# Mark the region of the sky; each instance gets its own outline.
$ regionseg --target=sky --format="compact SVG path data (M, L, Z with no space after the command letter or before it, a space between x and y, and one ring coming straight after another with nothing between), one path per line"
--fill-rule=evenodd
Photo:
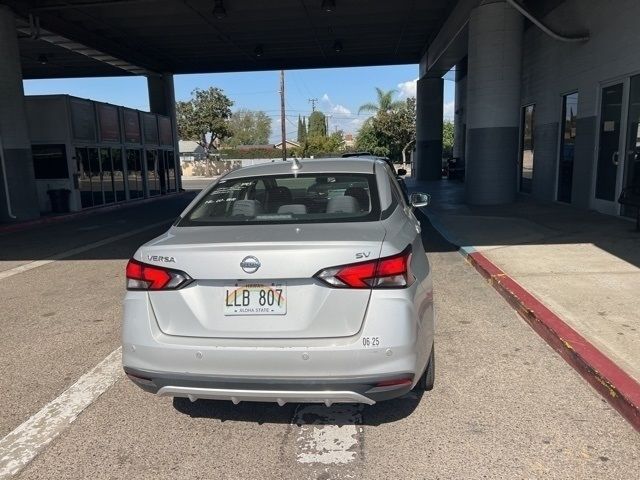
M415 95L415 84L418 74L418 65L295 70L285 71L285 86L287 133L289 140L297 137L297 115L308 116L311 112L310 98L318 99L315 108L330 116L330 131L338 129L355 135L367 115L358 113L359 106L376 98L375 87L397 90L396 98L401 99ZM221 88L234 103L232 111L241 108L264 111L273 119L271 142L277 142L280 137L279 71L260 72L181 75L174 76L176 100L188 100L192 91L197 88L205 89L211 86ZM32 80L24 80L25 94L68 94L143 110L149 110L146 77L105 77L99 78ZM444 85L444 119L452 119L454 103L454 84L452 75L446 75Z

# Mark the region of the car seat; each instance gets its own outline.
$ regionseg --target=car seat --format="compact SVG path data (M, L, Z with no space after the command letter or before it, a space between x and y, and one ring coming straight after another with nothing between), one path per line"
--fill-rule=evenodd
M290 190L286 187L273 187L275 188L268 189L265 194L265 209L267 212L276 213L281 206L292 203L292 194Z
M360 211L360 207L355 197L349 196L338 196L330 199L327 204L326 213L357 213Z
M369 195L366 190L362 187L352 187L347 188L344 193L345 196L350 196L355 198L360 206L360 210L368 213L370 204Z
M288 214L286 213L295 214L307 214L307 207L303 204L286 204L279 207L277 213L280 214Z
M254 217L258 214L262 212L262 207L259 201L255 200L236 200L233 205L231 215L233 216L237 216Z

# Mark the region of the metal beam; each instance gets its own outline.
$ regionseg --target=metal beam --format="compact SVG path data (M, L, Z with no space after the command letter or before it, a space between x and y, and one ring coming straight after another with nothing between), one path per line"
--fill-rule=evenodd
M126 4L150 2L156 2L159 0L93 0L95 1L65 2L50 5L38 6L30 8L31 12L53 11L57 11L65 9L82 8L100 7Z
M59 42L42 39L71 50L75 49L65 46L69 43L78 43L101 54L106 54L117 60L123 60L132 66L153 75L168 70L167 65L151 56L146 52L138 52L116 40L106 38L82 26L65 20L53 12L43 12L36 17L31 12L29 4L25 2L9 1L8 3L16 15L16 19L20 26L19 31L24 33L27 27L26 33L32 35L32 28L34 23L38 26L41 34L46 31L51 38L60 37L65 40ZM38 18L38 22L30 21L30 18Z
M147 69L125 61L103 52L86 46L77 42L68 39L60 35L54 33L40 27L37 39L44 41L68 50L93 59L125 71L130 74L135 75L155 75L156 73ZM19 32L26 34L31 34L31 27L18 18L16 25Z

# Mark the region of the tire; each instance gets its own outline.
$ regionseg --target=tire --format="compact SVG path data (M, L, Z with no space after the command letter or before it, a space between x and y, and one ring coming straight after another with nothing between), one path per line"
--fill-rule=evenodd
M431 354L429 360L427 367L425 371L419 381L417 385L421 390L426 391L430 391L434 388L435 374L435 357L434 352L435 348L432 346Z

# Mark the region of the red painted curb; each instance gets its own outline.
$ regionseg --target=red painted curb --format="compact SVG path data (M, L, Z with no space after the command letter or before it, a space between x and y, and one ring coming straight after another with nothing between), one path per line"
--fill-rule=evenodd
M158 197L130 201L113 205L98 207L93 207L76 212L50 217L45 217L37 219L13 224L9 224L0 226L0 234L17 232L30 229L39 226L67 222L79 218L90 216L95 214L106 213L113 211L127 208L186 195L188 191L171 194Z
M479 252L465 253L466 258L515 309L540 336L550 345L640 433L640 384L620 368L611 360L503 271Z

